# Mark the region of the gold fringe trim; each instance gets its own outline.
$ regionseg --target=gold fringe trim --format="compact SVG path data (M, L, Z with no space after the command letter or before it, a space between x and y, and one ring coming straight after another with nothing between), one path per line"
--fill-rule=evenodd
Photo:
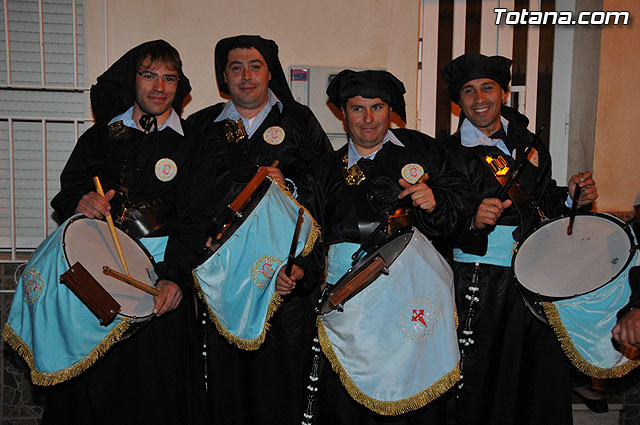
M450 371L429 387L422 391L410 397L394 401L384 401L378 400L368 395L357 387L339 361L334 351L321 319L317 318L318 335L319 341L323 352L331 364L332 368L338 375L342 384L353 399L374 412L383 415L398 415L410 412L423 407L443 394L455 385L460 380L460 372L459 363Z
M115 342L119 341L130 325L130 320L126 319L122 319L85 357L74 364L64 369L54 372L40 372L35 369L33 354L28 346L12 328L7 322L2 332L3 339L24 359L31 369L31 378L34 384L44 386L50 386L64 382L79 375L90 367L112 347Z
M259 349L265 339L266 332L270 327L269 321L283 301L281 296L275 291L269 303L264 326L261 333L254 339L243 339L231 333L224 327L211 308L208 303L199 281L195 273L192 273L193 275L195 285L199 297L206 306L209 317L214 324L219 333L229 342L244 350L251 351Z
M278 187L299 207L297 208L302 208L306 214L310 217L312 223L309 236L308 237L302 252L300 256L307 256L312 250L316 242L319 238L321 233L321 228L315 219L308 210L308 209L299 203L293 196L284 186L277 183Z
M459 327L459 322L457 310L457 306L454 305L454 316L456 331Z
M602 379L619 378L626 375L632 370L640 365L640 361L634 360L629 360L621 365L606 369L595 366L590 363L580 355L563 324L556 306L551 302L541 302L545 314L553 330L561 344L562 349L573 365L582 372L587 375L595 378Z

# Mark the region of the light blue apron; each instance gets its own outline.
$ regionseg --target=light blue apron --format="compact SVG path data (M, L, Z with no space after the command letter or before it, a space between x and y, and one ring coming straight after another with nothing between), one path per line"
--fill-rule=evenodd
M456 319L452 270L423 234L414 229L411 240L389 269L390 275L382 275L361 292L345 303L343 311L334 310L318 318L319 339L323 351L351 397L374 412L385 415L396 415L421 408L444 393L459 380L459 353L456 332ZM333 283L349 269L351 255L358 247L354 244L340 244L330 247L329 256L328 282Z
M209 314L217 329L228 341L245 350L257 350L264 340L270 317L274 314L282 298L275 292L276 277L279 270L286 265L300 206L291 195L274 182L255 208L233 235L211 256L202 264L192 271L201 298L207 305ZM320 232L319 227L309 212L305 210L295 255L308 255Z

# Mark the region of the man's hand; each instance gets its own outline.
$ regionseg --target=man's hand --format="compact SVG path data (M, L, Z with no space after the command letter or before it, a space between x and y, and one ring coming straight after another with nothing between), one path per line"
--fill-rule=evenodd
M105 217L109 214L110 208L109 201L115 196L115 190L112 189L105 193L105 197L103 197L96 192L87 192L80 200L76 208L76 213L81 213L88 218L100 218Z
M265 168L269 170L268 177L269 177L277 183L281 185L286 185L285 178L282 172L279 168L275 167L267 166Z
M436 208L436 202L431 188L424 183L420 183L412 185L403 179L402 178L398 180L400 185L404 190L398 195L399 200L410 195L413 202L413 206L418 207L430 213Z
M291 275L287 276L285 273L285 267L281 268L278 274L276 282L276 291L279 295L284 296L290 294L296 286L296 281L304 276L304 270L297 265L293 264L292 267Z
M582 188L580 194L578 201L578 205L581 206L587 205L595 201L598 196L596 184L592 177L592 173L588 171L571 177L568 187L570 195L572 199L575 190L575 186L578 185Z
M631 345L640 348L640 309L632 309L616 324L612 331L612 335L615 340L621 343Z
M182 292L178 285L173 282L166 280L160 280L155 287L160 290L160 294L154 297L155 301L153 311L156 316L160 316L177 308L182 298Z
M504 210L512 205L512 201L508 199L503 202L496 198L486 198L482 200L472 221L472 228L476 230L483 230L488 226L494 226Z

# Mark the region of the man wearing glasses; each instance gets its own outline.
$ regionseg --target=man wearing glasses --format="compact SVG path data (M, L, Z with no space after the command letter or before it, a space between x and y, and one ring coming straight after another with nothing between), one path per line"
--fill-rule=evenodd
M181 61L177 50L163 40L145 43L129 51L105 72L91 90L91 101L96 123L79 140L61 175L61 190L51 202L58 219L62 222L78 212L98 220L111 213L121 228L135 238L168 237L163 259L156 254L157 290L153 311L156 317L127 339L111 346L101 359L77 377L54 387L46 406L43 422L75 424L123 422L141 424L203 423L203 382L195 340L195 318L190 271L197 261L205 240L206 227L213 214L207 201L215 197L213 151L207 147L200 132L181 120L182 101L190 90L189 81L183 73ZM104 197L95 192L92 176L99 176L105 191ZM143 209L150 216L122 215L125 210Z

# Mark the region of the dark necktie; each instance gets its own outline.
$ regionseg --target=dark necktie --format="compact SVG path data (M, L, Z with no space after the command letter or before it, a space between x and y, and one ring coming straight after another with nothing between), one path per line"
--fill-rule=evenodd
M516 145L508 134L505 132L504 127L501 127L501 128L490 136L491 139L498 139L502 140L505 144L511 155L513 154L513 151L517 149Z
M153 129L154 126L157 131L157 121L156 116L152 116L148 115L145 114L140 117L139 122L143 129L145 133L150 133Z
M509 153L514 152L512 151L516 148L511 141L511 139L504 130L504 126L499 128L501 129L492 134L489 138L494 139L498 139L502 140L509 150Z

